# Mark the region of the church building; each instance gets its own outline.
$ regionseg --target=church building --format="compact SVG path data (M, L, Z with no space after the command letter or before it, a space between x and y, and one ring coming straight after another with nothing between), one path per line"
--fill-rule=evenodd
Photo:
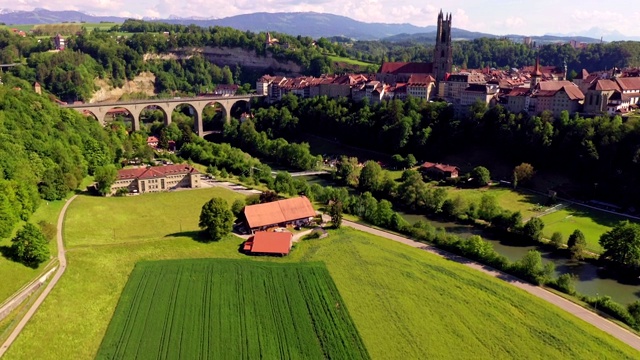
M452 73L453 56L451 32L452 32L452 14L443 14L441 10L438 17L436 39L433 62L383 62L381 67L376 77L376 80L395 86L399 83L407 83L412 75L421 76L425 76L429 75L435 79L437 83L444 81L448 74Z

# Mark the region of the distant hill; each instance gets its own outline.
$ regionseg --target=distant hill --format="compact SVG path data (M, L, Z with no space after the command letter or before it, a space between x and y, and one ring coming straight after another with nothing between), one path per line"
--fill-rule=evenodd
M109 22L122 23L126 18L111 16L94 16L82 12L69 10L57 11L53 11L37 8L32 11L15 11L3 9L0 12L0 21L8 25L41 24L46 24L68 22L85 22L90 23Z
M365 23L343 16L323 13L305 12L292 13L288 12L280 13L268 13L263 12L234 16L220 19L204 20L180 19L158 20L165 22L184 25L193 24L201 26L227 26L246 31L275 31L295 35L310 36L315 38L320 37L341 36L361 40L370 40L379 39L402 33L416 33L434 30L436 26L420 27L409 24L399 24Z
M272 31L296 35L316 37L340 37L359 40L378 40L382 39L394 42L410 42L431 43L435 41L436 25L421 27L406 23L402 24L366 23L343 16L324 13L306 12L290 12L270 13L260 12L229 17L220 19L182 18L175 16L171 16L167 19L146 19L144 20L186 25L194 24L202 27L215 26L226 26L245 31L259 32L264 31ZM110 22L122 23L126 18L109 16L95 16L77 11L52 11L38 8L31 11L13 11L4 9L0 11L0 21L8 25L57 23L68 22L85 22L89 23ZM453 40L470 40L483 37L497 38L504 37L521 42L525 35L514 35L500 36L454 28L452 34ZM573 39L584 43L600 42L599 36L593 38L576 35L561 36L548 35L540 36L532 36L533 40L539 43L567 42ZM616 41L623 35L616 33L615 37ZM591 33L598 33L600 29L592 29Z

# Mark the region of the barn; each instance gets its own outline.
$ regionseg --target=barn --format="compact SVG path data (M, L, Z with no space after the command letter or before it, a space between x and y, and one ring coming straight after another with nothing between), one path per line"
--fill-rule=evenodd
M275 227L300 226L307 225L316 213L308 198L303 196L281 200L273 202L246 206L244 209L244 218L246 226L253 233Z

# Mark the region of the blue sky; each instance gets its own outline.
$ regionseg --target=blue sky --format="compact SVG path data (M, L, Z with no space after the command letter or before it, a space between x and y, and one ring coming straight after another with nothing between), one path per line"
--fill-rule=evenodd
M202 0L90 0L0 0L0 8L18 10L29 10L38 7L54 10L79 10L98 15L114 15L132 17L156 17L165 18L171 15L186 17L193 16L218 18L251 12L309 11L324 12L342 15L366 22L409 23L422 26L435 24L437 14L441 8L445 11L453 13L454 27L497 34L516 33L526 35L540 35L550 33L578 33L594 28L599 28L594 32L606 37L609 32L616 31L629 36L640 36L640 9L637 0L621 0L610 3L592 0L571 1L559 0L538 0L534 1L510 0L338 0Z

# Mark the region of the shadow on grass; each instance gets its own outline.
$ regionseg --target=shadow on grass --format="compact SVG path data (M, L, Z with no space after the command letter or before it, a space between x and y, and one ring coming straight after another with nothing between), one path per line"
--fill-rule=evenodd
M37 269L39 265L38 263L26 263L21 261L16 257L15 253L11 247L9 246L0 246L0 254L5 258L8 260L13 262L20 263L28 267L33 269Z
M165 238L179 238L183 237L190 238L195 241L203 243L209 243L214 242L214 241L207 237L204 231L184 231L182 232L178 232L165 235Z

